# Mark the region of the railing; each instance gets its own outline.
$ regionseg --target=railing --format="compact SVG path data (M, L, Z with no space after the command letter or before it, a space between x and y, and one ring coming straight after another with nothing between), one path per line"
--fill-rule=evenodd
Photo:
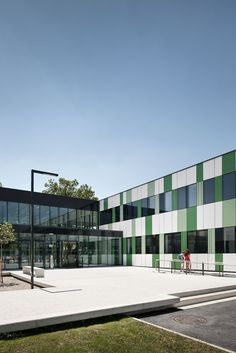
M219 273L219 276L224 276L224 273L227 273L236 274L236 266L234 265L229 265L222 262L216 262L212 263L206 262L186 261L182 261L178 259L167 260L165 259L156 259L155 266L155 271L156 269L159 273L161 269L171 270L171 273L177 270L184 272L186 274L193 272L200 272L203 276L207 272ZM225 270L225 267L230 268L232 269L230 270ZM218 267L218 269L215 268ZM167 262L167 267L166 265Z

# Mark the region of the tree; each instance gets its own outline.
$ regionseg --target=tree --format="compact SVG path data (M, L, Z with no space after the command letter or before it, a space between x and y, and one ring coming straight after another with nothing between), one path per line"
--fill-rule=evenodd
M50 194L65 196L86 199L90 199L97 200L99 199L95 196L95 192L92 190L91 186L86 185L88 184L83 184L79 186L79 182L75 179L71 180L68 180L64 178L59 178L58 182L53 179L49 179L47 183L44 184L44 185L46 189L42 191L43 193Z
M14 242L16 238L14 229L12 225L13 224L5 223L4 224L0 224L0 277L1 283L3 283L3 279L2 270L3 266L2 255L2 249L3 245L6 245L10 243L10 242Z

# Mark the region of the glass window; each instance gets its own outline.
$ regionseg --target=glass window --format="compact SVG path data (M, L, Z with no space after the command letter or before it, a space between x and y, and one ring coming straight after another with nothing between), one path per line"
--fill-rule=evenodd
M59 226L62 227L67 227L67 218L68 210L65 208L59 208Z
M235 227L228 227L224 228L220 228L216 229L215 234L215 239L216 253L235 253L236 251L236 236Z
M102 225L112 223L112 209L108 209L108 210L101 211L100 214L100 225Z
M0 223L8 222L7 221L7 202L3 201L0 201Z
M176 254L180 253L181 249L181 233L171 233L169 234L165 234L165 238L164 236L165 241L164 246L164 250L166 254Z
M19 223L18 214L18 203L12 202L8 202L8 222L12 224L17 224Z
M222 176L223 192L223 200L226 200L231 199L236 197L236 173L234 172L230 173L229 173Z
M40 206L40 224L44 226L49 226L49 218L50 220L49 213L49 206Z
M172 192L170 192L172 191L160 194L160 213L167 212L171 211L172 209Z
M141 200L141 217L155 214L155 197L153 196Z
M30 224L30 205L28 204L19 203L19 224Z
M135 242L136 250L135 248L136 252L134 253L139 254L141 254L141 236L139 237L135 237Z
M146 243L146 254L152 254L153 252L153 237L152 235L148 235L145 237Z
M54 227L57 227L58 225L58 207L50 207L50 225Z
M84 228L84 211L83 209L79 209L78 211L77 209L77 227L82 228Z
M124 214L124 220L127 220L137 218L138 214L138 202L136 201L134 202L133 202L126 204L123 206Z
M34 223L35 225L39 225L40 223L40 206L38 205L34 205Z
M202 230L198 231L194 231L188 232L187 244L188 250L189 248L190 253L208 253L208 231L206 230Z
M155 254L159 254L159 235L157 234L155 235L153 235L153 253Z
M193 207L197 205L197 189L196 184L192 184L192 185L187 186L187 207Z
M76 210L74 209L68 209L68 227L72 228L76 228Z
M203 183L203 196L204 204L213 203L215 200L215 180L213 177L212 179L206 180Z
M186 187L182 187L182 188L177 189L177 195L178 205L178 209L183 209L187 207L187 204L186 199L187 199L186 195L187 195L186 191Z
M119 222L120 220L120 206L116 206L118 207L115 207L115 222Z
M98 212L96 211L92 211L93 213L93 224L92 228L95 229L97 229L98 225Z
M92 222L92 211L88 210L85 210L85 228L87 229L91 228ZM112 211L111 209L110 211Z

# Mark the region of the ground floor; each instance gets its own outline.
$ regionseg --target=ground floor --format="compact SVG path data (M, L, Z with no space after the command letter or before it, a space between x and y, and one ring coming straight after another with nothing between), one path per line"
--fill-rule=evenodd
M90 234L69 234L39 233L34 233L34 262L36 267L51 268L72 268L77 267L100 266L122 265L123 260L121 251L122 247L122 238L118 237L101 234L94 235ZM31 237L30 233L17 233L17 238L15 242L3 248L4 270L20 269L25 265L29 265L31 260L30 247Z

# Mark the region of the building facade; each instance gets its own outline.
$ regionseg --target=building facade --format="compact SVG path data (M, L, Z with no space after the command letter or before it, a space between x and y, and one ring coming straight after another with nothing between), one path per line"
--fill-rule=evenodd
M155 267L157 263L165 264L177 258L178 254L186 249L190 250L193 267L200 268L202 261L206 264L208 269L216 270L219 263L225 263L225 270L236 270L236 154L235 150L165 176L101 200L99 204L100 218L100 229L114 231L123 231L123 259L124 265L143 266Z
M83 200L79 199L38 193L34 193L33 203L34 205L34 230L35 266L47 268L101 266L122 265L122 232L99 230L98 223L98 202L91 200ZM18 190L0 187L0 223L8 222L12 224L16 233L16 241L3 248L3 253L4 269L18 269L25 265L29 265L31 256L30 251L31 230L30 219L31 194L27 191Z

